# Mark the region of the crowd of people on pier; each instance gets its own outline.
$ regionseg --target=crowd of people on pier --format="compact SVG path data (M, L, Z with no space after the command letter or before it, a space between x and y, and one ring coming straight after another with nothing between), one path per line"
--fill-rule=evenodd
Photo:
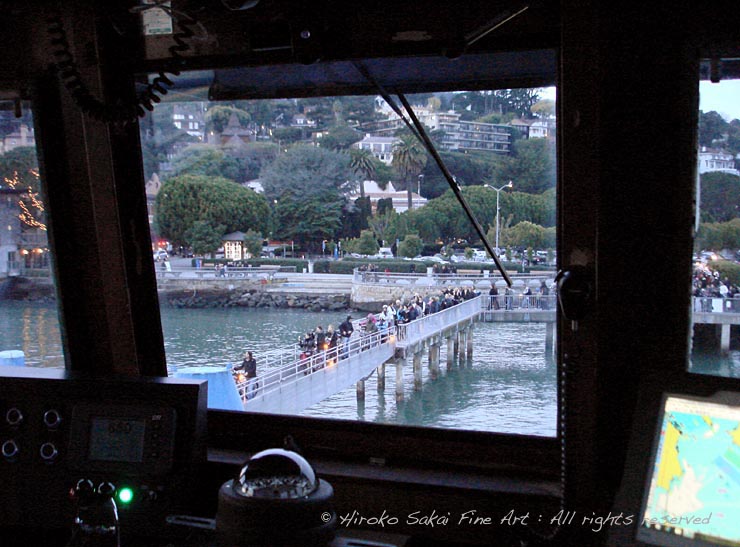
M709 312L713 311L713 305L712 298L734 299L728 304L724 304L724 309L730 308L733 311L740 311L740 287L730 281L727 276L722 277L719 271L713 271L705 265L700 264L694 267L692 295L699 298L695 311Z
M535 293L528 284L520 294L516 294L512 288L507 286L501 293L494 283L489 292L489 299L488 310L498 310L500 309L511 310L515 308L533 308L546 310L551 308L551 298L547 298L553 294L555 286L551 289L545 280L541 280L540 286Z

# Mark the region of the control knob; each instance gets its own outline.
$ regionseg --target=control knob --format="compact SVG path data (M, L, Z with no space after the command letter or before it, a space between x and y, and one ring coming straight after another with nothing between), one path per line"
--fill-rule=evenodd
M39 452L40 456L43 460L47 462L51 462L55 460L58 455L58 451L54 443L50 442L44 442L40 447Z
M49 409L44 413L43 417L43 421L46 426L50 429L54 429L58 427L62 422L62 418L61 414L58 410L54 409Z
M0 447L0 451L6 459L11 459L18 455L20 450L17 444L14 439L9 439L2 443L2 446Z
M24 418L23 414L19 408L15 407L11 407L13 408L8 409L5 416L6 423L11 426L17 426L22 423Z

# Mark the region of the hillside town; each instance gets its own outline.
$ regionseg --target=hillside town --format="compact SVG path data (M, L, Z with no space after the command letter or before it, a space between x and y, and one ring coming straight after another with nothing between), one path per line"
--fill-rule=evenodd
M154 248L202 254L228 248L234 259L250 257L245 245L231 240L252 231L271 249L290 246L291 256L315 252L357 251L363 238L377 242L361 255L393 246L395 254L406 236L417 236L426 247L418 252L460 240L471 248L478 242L474 233L460 229L459 212L449 212L448 185L424 150L412 140L403 121L380 96L266 100L213 103L202 101L161 103L140 125L146 190ZM502 239L502 253L512 248L554 249L555 104L542 89L527 89L414 95L414 112L455 174L455 181L481 203L481 219L492 238ZM25 107L18 118L11 109L0 110L0 222L9 229L0 232L0 276L49 269L48 248L31 110ZM702 221L713 225L734 220L738 213L722 209L727 187L740 194L740 123L711 112L701 114L698 171L702 181ZM216 180L238 185L250 213L235 219L198 217L173 208L165 187L184 180L197 185ZM296 204L302 205L303 230L295 229ZM237 198L236 187L225 186L226 196ZM726 247L702 242L697 249Z

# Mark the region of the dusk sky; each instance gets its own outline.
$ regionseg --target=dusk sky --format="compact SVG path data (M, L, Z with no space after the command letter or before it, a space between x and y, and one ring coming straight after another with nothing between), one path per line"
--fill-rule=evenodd
M706 112L715 111L722 115L727 122L733 119L740 119L740 80L724 80L716 84L704 81L700 82L700 110Z

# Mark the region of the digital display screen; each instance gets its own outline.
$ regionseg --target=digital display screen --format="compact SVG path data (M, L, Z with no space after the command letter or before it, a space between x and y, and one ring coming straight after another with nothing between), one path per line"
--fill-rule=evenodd
M88 459L92 461L124 462L129 463L141 463L143 460L146 424L144 420L121 417L92 417L90 421L90 433Z
M637 539L654 545L667 546L740 546L740 405L703 399L666 396L646 489Z

